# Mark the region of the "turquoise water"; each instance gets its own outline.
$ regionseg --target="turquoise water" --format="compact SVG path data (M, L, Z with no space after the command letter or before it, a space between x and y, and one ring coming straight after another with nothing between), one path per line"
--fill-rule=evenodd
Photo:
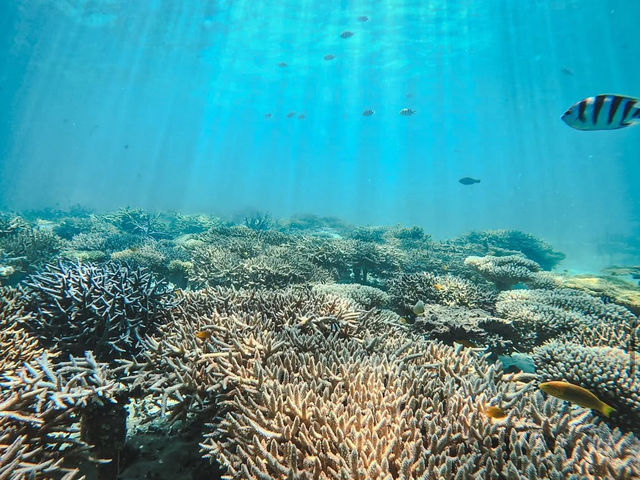
M279 217L298 212L332 215L361 224L418 224L439 239L475 229L513 228L539 235L569 255L565 267L590 270L609 263L640 263L639 127L599 132L573 131L559 119L566 108L585 97L605 92L640 96L640 44L637 40L640 2L624 0L531 0L318 2L292 1L25 0L1 2L0 14L0 209L63 208L77 203L101 210L126 206L224 214L255 207ZM465 175L481 179L480 184L463 186L457 180ZM416 110L415 116L400 116L401 108ZM366 108L376 111L371 117L361 115Z

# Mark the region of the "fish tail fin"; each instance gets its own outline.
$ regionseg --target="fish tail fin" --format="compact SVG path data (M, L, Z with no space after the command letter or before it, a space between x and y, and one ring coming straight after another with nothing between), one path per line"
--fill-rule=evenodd
M610 417L612 413L616 411L616 409L608 405L603 402L600 410L602 414L603 414L607 417Z

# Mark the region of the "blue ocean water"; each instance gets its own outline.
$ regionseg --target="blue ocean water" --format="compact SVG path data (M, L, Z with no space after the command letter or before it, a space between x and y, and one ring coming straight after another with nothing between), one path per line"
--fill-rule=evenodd
M614 131L584 132L571 129L559 119L566 108L585 97L604 92L640 96L640 44L637 39L640 2L624 0L405 0L320 2L305 0L240 1L94 0L13 0L0 3L0 209L63 208L77 203L101 210L127 206L223 214L254 207L279 217L298 212L332 215L360 224L417 224L439 239L475 229L516 228L542 237L567 254L566 267L587 270L613 263L640 263L640 190L640 126ZM468 186L457 183L465 175L481 179L481 183ZM399 115L401 108L416 110L413 116Z

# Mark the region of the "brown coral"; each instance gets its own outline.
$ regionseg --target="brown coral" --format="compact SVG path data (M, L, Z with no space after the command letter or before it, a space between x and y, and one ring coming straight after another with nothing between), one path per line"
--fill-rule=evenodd
M12 371L18 368L24 362L29 362L43 353L43 349L38 340L23 328L19 326L32 320L32 314L26 311L19 291L12 288L5 287L0 289L0 371Z

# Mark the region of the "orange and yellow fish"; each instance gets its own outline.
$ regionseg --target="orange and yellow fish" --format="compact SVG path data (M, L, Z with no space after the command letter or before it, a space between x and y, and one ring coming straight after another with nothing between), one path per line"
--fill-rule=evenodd
M478 346L474 343L468 340L464 339L456 339L458 340L454 340L454 341L455 344L459 344L466 348L478 348Z
M212 335L212 331L210 330L200 330L195 333L196 338L197 338L204 341L210 339Z
M434 286L434 288L438 291L442 291L444 288L440 283L436 283Z
M610 417L611 413L616 411L616 409L606 404L596 397L593 393L586 389L577 385L562 381L552 381L539 384L539 388L546 393L557 398L574 403L582 407L597 410L607 417Z
M489 417L495 419L500 419L505 418L507 414L506 413L503 409L497 406L488 406L484 411L485 414Z

